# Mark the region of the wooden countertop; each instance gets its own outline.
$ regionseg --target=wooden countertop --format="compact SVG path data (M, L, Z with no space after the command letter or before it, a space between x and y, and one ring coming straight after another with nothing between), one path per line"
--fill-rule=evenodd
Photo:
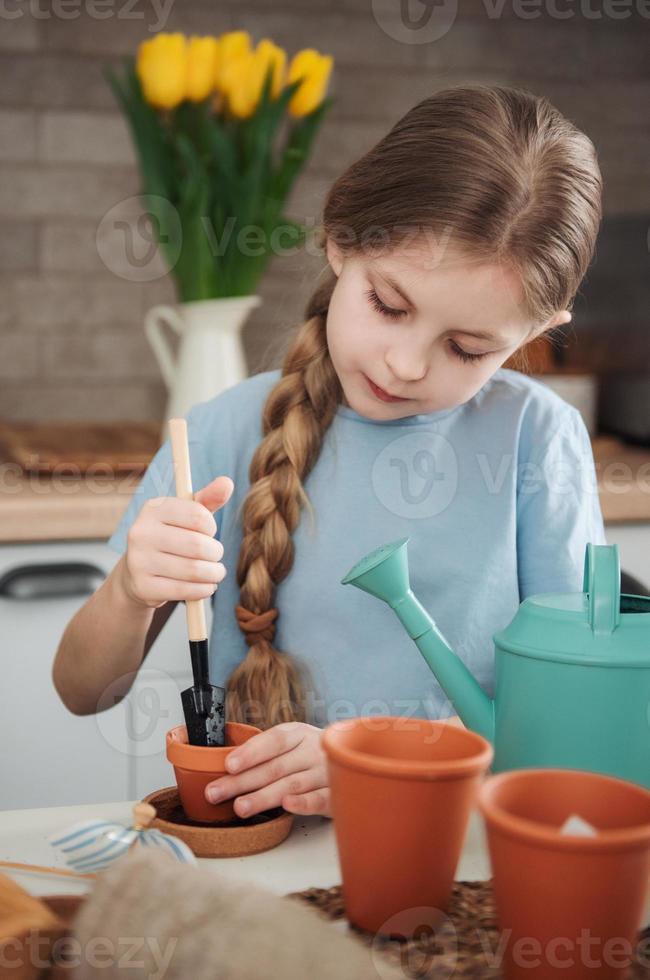
M25 472L19 463L13 461L0 453L0 542L100 539L106 540L115 529L141 477L138 473L117 473L99 462L94 472L66 475L64 466L53 476ZM650 522L650 450L628 446L611 437L596 437L592 442L598 478L601 506L606 523ZM151 457L157 447L159 426L151 423ZM116 442L124 436L123 427L116 426Z
M0 542L107 539L112 534L127 506L140 479L139 475L130 475L119 478L95 477L91 480L81 477L47 477L5 472L1 490L0 517Z
M650 448L636 447L624 444L616 438L602 436L591 439L598 480L600 502L605 523L627 523L650 522Z
M58 424L0 423L0 542L97 539L105 540L112 534L129 502L147 466L161 443L161 425L153 421L122 424L88 424L80 423Z

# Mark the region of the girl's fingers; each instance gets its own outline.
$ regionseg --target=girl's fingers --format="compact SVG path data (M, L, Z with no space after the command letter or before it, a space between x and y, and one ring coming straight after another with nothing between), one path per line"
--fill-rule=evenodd
M267 761L290 751L302 742L305 732L300 723L289 722L277 725L249 739L234 752L229 753L226 762L226 767L229 772L238 772Z
M206 786L206 798L211 802L218 802L271 785L275 785L281 780L303 770L314 769L314 757L307 747L299 746L292 751L285 753L257 766L250 768L236 776L230 775L221 777ZM324 770L325 766L318 766L319 770Z
M282 806L289 812L308 815L313 814L319 814L324 816L331 817L330 796L330 791L328 787L322 787L312 791L298 795L292 794L285 796L282 800Z
M152 575L175 579L182 582L219 583L224 579L226 573L225 566L219 562L206 561L199 559L187 558L162 552L157 552L150 558L147 571Z
M159 551L174 555L211 561L219 561L223 558L224 552L223 544L215 538L200 532L170 525L162 524L157 531L156 544Z
M280 806L283 799L289 796L300 796L322 787L323 779L323 774L313 769L294 773L253 793L236 799L234 805L235 812L242 817L248 817L269 809Z
M205 506L194 500L186 500L175 497L158 497L148 499L143 505L143 511L155 517L157 521L174 526L193 530L213 537L217 532L217 527L215 519Z

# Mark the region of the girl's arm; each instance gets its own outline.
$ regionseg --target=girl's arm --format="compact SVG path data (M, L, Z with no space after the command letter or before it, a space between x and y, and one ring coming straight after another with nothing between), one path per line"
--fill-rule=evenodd
M177 602L170 601L155 609L134 600L129 594L124 584L125 554L120 559L102 584L77 612L66 627L55 658L52 674L54 685L63 702L71 712L81 715L90 714L113 706L114 701L98 706L103 692L119 678L123 678L123 683L114 691L117 697L125 697L143 660L174 609Z
M73 617L64 631L53 665L52 675L54 686L65 705L75 714L91 714L111 707L129 691L146 654L169 617L177 601L209 598L227 572L222 562L223 546L215 537L217 526L213 513L223 506L231 496L234 486L229 476L216 478L189 500L170 497L159 497L146 500L128 531L127 549L104 582ZM110 686L112 696L102 701L102 696Z

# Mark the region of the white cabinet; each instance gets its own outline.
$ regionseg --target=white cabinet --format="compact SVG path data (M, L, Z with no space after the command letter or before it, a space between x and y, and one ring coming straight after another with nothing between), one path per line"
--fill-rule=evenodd
M624 524L607 524L605 528L607 544L618 544L621 569L637 578L646 588L646 590L650 590L650 523L639 523Z
M51 680L51 668L57 646L67 623L120 557L101 541L0 545L0 658L0 809L63 805L131 799L173 782L173 772L165 757L165 730L183 722L180 691L191 683L184 605L178 605L149 653L127 698L97 715L80 717L70 713L61 702ZM55 596L45 594L54 585L60 592ZM210 605L206 603L207 618L210 623Z

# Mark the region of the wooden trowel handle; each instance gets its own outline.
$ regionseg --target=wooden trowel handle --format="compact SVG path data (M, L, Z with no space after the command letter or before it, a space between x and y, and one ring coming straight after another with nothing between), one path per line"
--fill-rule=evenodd
M184 418L174 418L169 420L169 427L174 467L176 490L176 497L192 501L193 495L186 421ZM207 633L204 600L185 600L188 632L188 639L193 640L202 640L207 639Z

